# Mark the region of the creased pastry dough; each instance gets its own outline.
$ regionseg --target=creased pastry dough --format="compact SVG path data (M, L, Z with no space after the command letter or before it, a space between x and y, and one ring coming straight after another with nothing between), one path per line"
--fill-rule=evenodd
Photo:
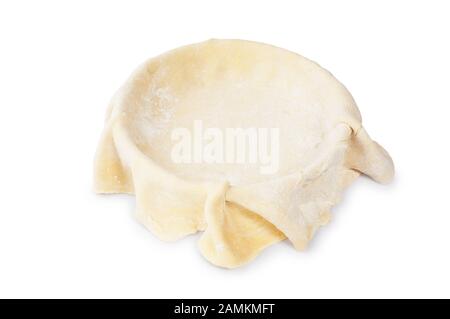
M95 159L95 191L99 193L132 193L136 195L138 220L163 240L173 241L198 231L204 231L199 243L202 254L211 262L222 267L233 268L247 263L266 247L288 237L296 249L304 249L318 228L329 221L331 207L337 203L344 188L363 172L379 183L390 182L394 173L392 160L383 148L373 141L361 125L361 118L356 105L348 91L328 72L312 61L291 52L265 44L239 40L211 40L206 42L183 47L149 60L139 67L112 99L103 133ZM279 169L275 175L261 175L257 165L250 163L175 163L171 158L172 143L171 132L179 126L193 131L193 123L199 119L204 126L224 129L232 127L248 128L255 127L280 128Z

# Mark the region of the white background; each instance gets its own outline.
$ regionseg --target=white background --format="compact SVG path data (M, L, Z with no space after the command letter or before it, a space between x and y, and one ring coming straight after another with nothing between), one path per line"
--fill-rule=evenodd
M2 1L0 5L0 179L0 297L122 297L175 298L232 297L236 298L395 297L450 297L450 176L449 172L450 154L450 8L447 1L221 1ZM130 196L99 196L92 193L92 162L109 99L134 68L146 59L176 47L211 38L238 38L270 43L299 53L320 63L348 87L358 103L368 132L392 154L397 170L396 181L387 187L362 177L346 191L343 202L334 209L332 222L320 231L306 252L297 252L286 242L271 247L246 267L232 271L216 268L203 259L196 247L198 235L170 244L162 242L133 220L134 198Z

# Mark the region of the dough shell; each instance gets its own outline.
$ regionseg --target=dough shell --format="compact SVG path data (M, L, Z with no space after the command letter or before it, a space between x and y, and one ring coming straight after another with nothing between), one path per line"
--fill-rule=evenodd
M138 220L162 240L173 241L203 230L199 245L202 255L213 264L228 268L235 268L251 261L265 248L286 238L299 250L304 249L319 227L324 225L330 220L330 210L340 199L342 191L362 173L381 183L388 183L394 176L393 162L386 151L371 139L361 123L361 116L353 98L344 86L319 65L295 53L265 44L239 40L211 40L177 49L147 61L138 68L114 96L108 110L104 129L95 158L94 187L97 193L127 193L136 195L136 215ZM271 175L261 174L259 165L220 163L174 163L171 156L173 130L180 127L191 129L196 121L207 127L225 129L230 127L253 128L280 128L279 163L278 171Z

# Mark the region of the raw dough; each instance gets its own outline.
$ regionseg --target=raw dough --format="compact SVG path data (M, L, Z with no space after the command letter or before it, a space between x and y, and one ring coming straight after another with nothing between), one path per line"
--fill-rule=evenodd
M304 249L318 228L329 221L331 207L337 203L344 188L362 172L380 183L390 182L394 173L393 162L385 150L370 138L362 126L360 114L350 93L328 72L315 63L297 54L265 44L239 40L211 40L206 42L183 47L149 60L137 69L113 98L107 116L105 128L95 158L95 191L99 193L131 193L137 196L137 219L162 240L173 241L198 231L204 231L199 243L202 254L215 265L230 268L240 266L250 261L264 248L288 237L296 249ZM220 128L279 128L279 169L275 175L261 174L259 166L252 163L174 163L171 157L173 129L186 128L193 132L194 123L200 120L205 127Z

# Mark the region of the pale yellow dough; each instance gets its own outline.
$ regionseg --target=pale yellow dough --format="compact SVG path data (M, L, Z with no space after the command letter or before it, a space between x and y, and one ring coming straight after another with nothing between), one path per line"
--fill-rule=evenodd
M149 60L138 68L113 98L108 113L104 131L95 158L95 191L99 193L129 193L137 195L137 219L162 240L173 241L198 231L205 231L198 243L203 256L215 265L232 268L248 263L267 246L288 238L297 249L304 249L318 228L329 221L331 207L337 203L344 188L362 172L380 183L390 182L394 174L393 162L385 150L370 138L362 126L360 114L350 93L328 72L315 63L297 54L265 44L239 40L212 40L183 47ZM171 159L171 131L178 127L192 128L194 120L202 120L205 126L221 128L236 127L280 127L280 165L276 175L262 175L255 164L176 164Z

